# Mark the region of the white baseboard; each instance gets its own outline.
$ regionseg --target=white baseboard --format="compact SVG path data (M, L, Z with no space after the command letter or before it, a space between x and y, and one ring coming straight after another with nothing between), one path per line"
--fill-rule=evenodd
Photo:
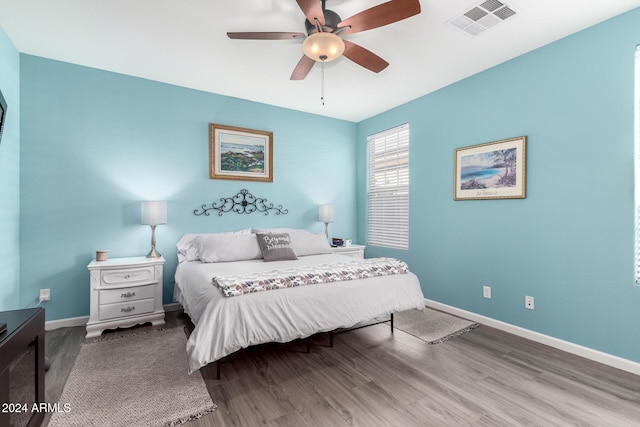
M68 318L49 321L45 321L45 331L49 331L65 327L86 326L90 316L82 316L80 317Z
M80 317L70 318L48 321L45 322L45 331L49 331L60 328L67 327L86 326L90 316L82 316ZM182 307L180 303L172 303L163 305L165 312L175 311L182 310Z
M431 300L425 298L425 306L452 314L475 322L507 332L543 344L616 368L629 372L636 375L640 375L640 363L609 354L536 332L491 318Z
M425 298L425 306L445 312L531 340L543 344L616 368L629 372L636 375L640 375L640 363L599 351L536 332L488 317L454 307L431 300ZM73 318L62 319L45 322L45 330L49 331L64 327L85 326L90 316L82 316ZM178 302L164 305L165 312L182 310L182 306Z

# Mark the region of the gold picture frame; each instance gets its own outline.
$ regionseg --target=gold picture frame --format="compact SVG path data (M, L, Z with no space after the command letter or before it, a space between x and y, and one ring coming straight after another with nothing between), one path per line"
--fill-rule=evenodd
M526 197L526 136L519 137L471 146L454 149L454 200L512 199Z
M218 179L252 181L273 182L273 133L271 132L222 125L210 123L209 128L210 162L210 179Z

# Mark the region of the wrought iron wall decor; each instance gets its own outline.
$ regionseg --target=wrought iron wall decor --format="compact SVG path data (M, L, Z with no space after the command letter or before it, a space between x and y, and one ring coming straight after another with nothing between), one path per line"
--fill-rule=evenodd
M269 216L271 210L277 215L285 215L289 212L280 205L276 206L272 203L267 203L267 199L253 196L248 190L242 189L239 193L231 197L221 198L219 204L212 202L210 208L204 203L201 208L193 210L196 216L210 216L210 211L217 211L218 216L222 216L223 213L232 212L239 214L250 214L255 212L259 212Z

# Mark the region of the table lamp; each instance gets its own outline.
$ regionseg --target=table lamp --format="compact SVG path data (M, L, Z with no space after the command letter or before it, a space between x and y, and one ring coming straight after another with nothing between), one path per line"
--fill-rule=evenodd
M167 220L166 201L141 201L141 224L151 226L152 233L151 240L151 249L146 258L158 258L162 256L158 253L156 249L155 232L155 226L162 224L166 224Z
M325 223L325 234L328 239L328 223L333 222L334 220L335 209L334 205L320 205L318 215L318 221Z

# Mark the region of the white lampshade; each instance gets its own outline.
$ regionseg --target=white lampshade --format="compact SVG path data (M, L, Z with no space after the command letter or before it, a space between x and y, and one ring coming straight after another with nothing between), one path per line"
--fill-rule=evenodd
M333 205L320 205L319 208L318 217L318 221L321 222L326 223L333 222L334 220L335 206Z
M339 57L344 52L345 48L343 40L338 36L334 34L326 32L318 32L310 35L304 40L302 47L303 52L306 56L315 61L320 61L329 62Z
M141 201L141 224L147 225L151 225L166 224L167 218L166 201Z

